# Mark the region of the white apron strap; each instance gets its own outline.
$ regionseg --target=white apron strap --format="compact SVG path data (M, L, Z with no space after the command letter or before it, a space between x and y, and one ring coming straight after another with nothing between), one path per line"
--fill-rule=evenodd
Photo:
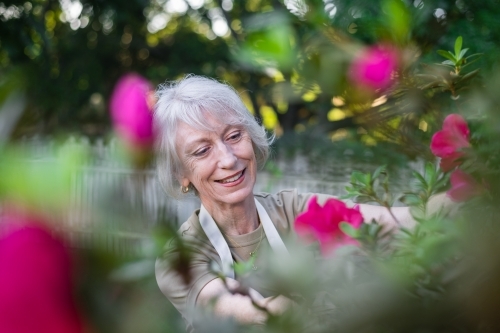
M274 252L278 253L280 255L290 255L274 224L271 220L264 207L255 199L255 202L259 216L261 222L265 232L268 241L270 245Z
M233 267L234 262L229 247L216 223L202 204L201 206L199 216L200 224L205 233L219 255L222 263L222 273L227 277L235 279L235 275ZM281 255L289 255L284 243L281 238L275 226L263 206L255 199L258 214L268 241L273 251Z
M221 269L224 276L235 279L235 276L233 266L233 261L231 253L229 247L222 234L220 230L211 216L202 204L201 206L199 216L200 224L208 238L221 258L222 265Z

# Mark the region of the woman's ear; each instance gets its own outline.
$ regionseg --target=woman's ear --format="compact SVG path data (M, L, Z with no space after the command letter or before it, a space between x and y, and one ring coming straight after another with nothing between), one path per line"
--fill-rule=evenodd
M183 178L181 182L180 182L183 187L188 187L190 185L190 181L186 178Z
M184 187L188 187L190 184L190 180L183 174L178 174L177 177L177 179L180 185Z

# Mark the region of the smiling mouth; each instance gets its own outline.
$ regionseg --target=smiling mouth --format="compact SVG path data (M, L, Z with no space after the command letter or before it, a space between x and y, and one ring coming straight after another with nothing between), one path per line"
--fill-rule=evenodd
M243 169L242 171L235 175L231 176L231 177L220 180L217 180L215 181L223 184L231 183L236 181L240 179L243 175L246 169Z

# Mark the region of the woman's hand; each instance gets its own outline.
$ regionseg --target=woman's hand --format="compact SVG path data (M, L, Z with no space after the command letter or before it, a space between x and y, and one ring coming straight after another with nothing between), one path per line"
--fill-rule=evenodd
M233 294L230 290L237 290L240 283L233 279L226 278L227 287L221 279L217 278L209 282L201 291L197 300L196 305L205 307L215 301L213 308L215 315L223 317L232 317L239 322L245 324L252 324L263 325L267 319L267 315L266 311L260 310L252 303L254 302L258 307L265 308L269 313L277 315L280 314L293 305L293 301L283 296L265 298L254 289L250 289L249 296L236 293Z

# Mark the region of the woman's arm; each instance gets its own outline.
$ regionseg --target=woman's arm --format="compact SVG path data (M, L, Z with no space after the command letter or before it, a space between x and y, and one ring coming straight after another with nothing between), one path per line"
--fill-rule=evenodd
M399 222L401 226L409 228L413 227L416 222L411 215L409 207L392 207L391 211L394 216L391 215L387 208L383 207L366 204L359 204L360 210L366 222L371 222L373 218L380 223L386 225L391 228L393 227L397 227ZM440 209L444 209L445 212L453 214L459 206L448 198L444 192L431 197L428 203L427 208L428 215L438 212Z
M258 309L252 302L251 297L236 293L232 293L227 289L235 290L239 287L239 283L233 279L227 278L227 287L219 277L209 282L200 292L196 302L197 306L205 307L215 300L213 308L216 315L223 317L232 317L239 322L245 324L264 324L267 318L266 312ZM261 307L265 307L271 314L281 314L293 304L293 301L283 296L265 298L256 291L251 288L250 293L255 302Z

